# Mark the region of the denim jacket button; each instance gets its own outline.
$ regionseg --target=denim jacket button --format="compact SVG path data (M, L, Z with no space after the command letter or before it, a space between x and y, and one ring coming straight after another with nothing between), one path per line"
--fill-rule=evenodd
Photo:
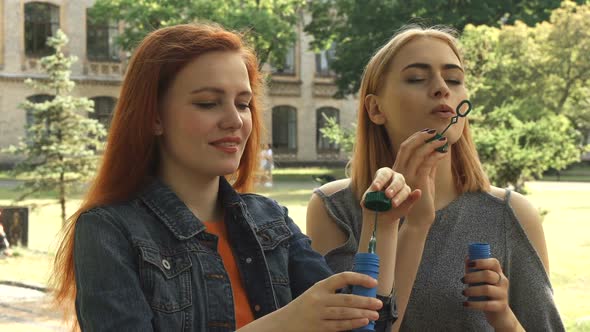
M170 263L167 261L169 260L163 259L162 262L163 267L167 270L171 269L170 268Z
M247 259L245 260L247 264L250 264L252 262L252 258L248 257L249 258L245 258Z
M259 306L258 304L254 306L254 310L257 312L259 312L261 309L260 304Z

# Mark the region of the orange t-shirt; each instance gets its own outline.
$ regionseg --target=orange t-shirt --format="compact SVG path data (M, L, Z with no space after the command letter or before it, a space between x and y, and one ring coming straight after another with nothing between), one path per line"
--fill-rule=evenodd
M218 246L217 250L221 257L225 268L229 276L233 295L236 324L236 328L238 329L246 325L254 320L254 316L249 302L233 252L228 241L227 230L223 221L219 222L214 222L208 221L204 223L208 232L217 236L218 236Z

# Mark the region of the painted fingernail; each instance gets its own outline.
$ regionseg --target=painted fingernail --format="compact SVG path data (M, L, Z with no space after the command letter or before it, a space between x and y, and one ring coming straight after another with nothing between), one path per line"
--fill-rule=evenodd
M472 262L474 261L470 262L466 265L469 267L475 267L476 263L477 262Z
M460 279L461 283L465 284L465 278L463 277Z
M463 306L465 307L468 307L469 306L469 302L465 302L467 301L463 302Z
M447 137L443 137L445 136L442 137L437 140L442 141L448 140L447 139Z
M429 134L433 134L437 132L436 131L435 129L431 129L430 130L429 129L427 133Z
M465 296L466 296L465 290L462 290L462 295Z

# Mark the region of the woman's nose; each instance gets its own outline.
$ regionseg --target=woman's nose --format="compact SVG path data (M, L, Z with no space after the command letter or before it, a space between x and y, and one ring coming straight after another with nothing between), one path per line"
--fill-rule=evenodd
M243 120L237 106L232 103L231 105L227 106L224 110L224 116L221 122L220 127L224 129L240 129L243 125Z
M438 98L444 98L449 96L450 91L444 79L440 78L435 82L431 93L433 97Z

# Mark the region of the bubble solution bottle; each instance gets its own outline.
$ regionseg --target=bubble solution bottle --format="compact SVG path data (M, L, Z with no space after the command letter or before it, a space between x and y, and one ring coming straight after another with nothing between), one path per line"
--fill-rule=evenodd
M469 246L469 260L471 261L479 259L484 259L491 258L491 248L489 244L485 243L471 243ZM490 297L484 296L471 296L473 297L468 297L468 301L488 301ZM468 284L471 286L475 286L484 285L487 283L476 283L472 284ZM479 269L470 268L468 272L475 272L480 271Z
M386 196L384 192L379 191L367 193L365 197L365 208L375 211L375 222L372 236L369 242L368 253L357 253L355 256L353 271L371 276L372 278L377 279L379 272L379 257L375 254L376 244L376 238L375 234L378 212L391 209L391 202ZM376 297L377 287L369 288L354 285L352 288L352 294L370 297ZM370 332L375 331L374 327L375 325L374 321L370 321L367 325L361 328L352 330L356 332Z

